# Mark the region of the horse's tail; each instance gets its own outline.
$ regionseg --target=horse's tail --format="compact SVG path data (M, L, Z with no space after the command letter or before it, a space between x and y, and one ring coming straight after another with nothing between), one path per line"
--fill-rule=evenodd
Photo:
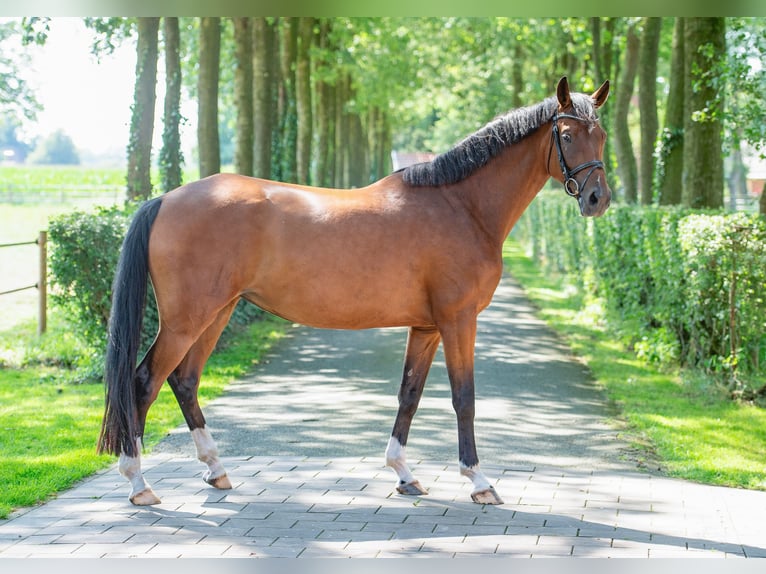
M150 231L161 205L161 198L156 198L143 204L136 213L124 239L114 281L104 373L106 402L102 426L97 448L99 453L125 454L132 457L138 455L136 441L138 434L136 395L134 379L136 369L137 355L139 351L149 272L148 267L148 251Z

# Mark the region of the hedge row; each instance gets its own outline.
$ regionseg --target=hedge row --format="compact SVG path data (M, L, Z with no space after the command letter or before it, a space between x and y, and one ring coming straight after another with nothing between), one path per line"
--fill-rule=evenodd
M631 343L640 354L652 360L705 368L730 375L733 382L740 375L754 375L760 379L766 372L766 220L757 215L741 213L703 212L679 208L642 207L626 205L614 206L601 219L580 218L575 202L568 198L543 192L533 203L516 226L513 233L544 268L568 275L570 280L602 300L609 318L616 319L622 333L629 333Z
M111 305L112 284L122 242L136 205L123 208L98 208L95 212L75 211L52 218L49 224L49 239L51 246L49 265L53 301L64 311L80 337L92 350L92 366L100 377L107 340L107 328ZM150 286L142 334L142 346L144 352L156 336L158 325L158 315L150 281ZM259 308L241 301L221 339L224 343L233 329L248 324L263 313Z

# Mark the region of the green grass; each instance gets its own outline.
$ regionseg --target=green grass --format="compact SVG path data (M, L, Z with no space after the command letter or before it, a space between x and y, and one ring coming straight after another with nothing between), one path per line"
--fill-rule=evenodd
M667 475L711 484L766 490L766 409L730 400L710 379L697 372L661 369L638 358L619 343L619 337L610 331L599 304L575 286L568 285L561 279L542 273L514 240L510 238L505 245L504 260L511 273L522 285L544 320L565 337L575 355L587 363L596 381L604 387L610 400L618 409L625 436L635 447L640 462L647 466L660 466Z
M21 165L19 166L0 166L0 177L1 187L31 188L52 187L74 188L109 187L124 187L126 179L126 170L122 168L90 168L79 166L47 166Z
M0 491L0 518L5 518L15 508L33 505L43 501L81 479L113 462L113 457L96 455L95 449L103 408L103 388L101 384L86 383L74 384L72 372L56 362L83 351L75 340L66 336L66 325L56 317L50 332L41 338L34 336L34 322L30 321L9 332L0 333L0 349L4 349L6 366L0 365L0 481L5 487ZM206 366L200 391L202 405L221 394L226 386L247 373L280 336L286 326L283 321L270 317L264 321L255 323L231 339L226 347L215 352ZM148 451L173 428L183 423L183 418L171 391L165 385L157 401L150 409L144 444Z

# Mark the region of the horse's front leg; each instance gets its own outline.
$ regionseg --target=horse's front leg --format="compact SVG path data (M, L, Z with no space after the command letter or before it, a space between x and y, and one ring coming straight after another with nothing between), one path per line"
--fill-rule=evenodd
M386 451L386 464L394 469L398 477L397 492L408 495L420 495L428 493L413 475L406 461L405 449L412 420L417 409L424 387L427 375L440 342L439 332L434 328L426 329L413 327L409 329L402 380L398 397L399 401L399 408L391 436Z
M474 489L470 496L474 502L482 504L503 504L502 500L479 467L474 430L475 404L474 375L474 357L476 330L476 315L467 313L456 321L440 326L452 395L452 402L457 418L460 473L472 481Z

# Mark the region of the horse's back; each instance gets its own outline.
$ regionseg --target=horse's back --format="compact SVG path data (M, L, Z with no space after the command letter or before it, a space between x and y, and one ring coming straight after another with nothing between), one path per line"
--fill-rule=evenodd
M320 189L228 174L209 177L169 193L164 199L150 249L152 280L174 285L164 297L168 307L176 302L172 298L185 288L195 291L195 304L205 309L221 305L239 295L272 312L299 323L328 328L359 328L434 324L432 297L436 290L442 299L463 299L478 279L470 267L475 264L475 249L470 260L459 257L469 239L451 207L436 194L413 193L403 188L400 175L394 175L368 187L354 190Z

